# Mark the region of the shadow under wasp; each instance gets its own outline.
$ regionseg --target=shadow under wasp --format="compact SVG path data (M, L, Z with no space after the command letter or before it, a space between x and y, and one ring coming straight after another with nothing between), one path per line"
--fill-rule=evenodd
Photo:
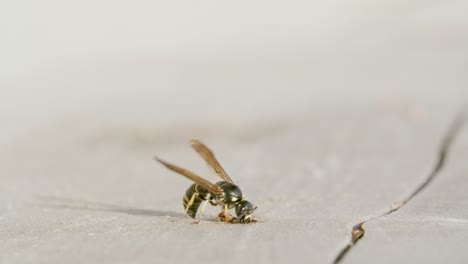
M198 153L208 164L223 180L214 184L202 178L190 171L164 161L155 156L155 159L169 169L186 177L194 182L186 191L183 200L183 204L185 211L190 217L195 218L197 211L201 207L198 218L195 223L199 222L201 218L207 202L214 206L221 206L222 210L216 220L229 223L244 223L257 222L252 217L253 212L258 208L243 198L242 192L238 186L234 184L233 180L228 175L219 163L210 149L201 142L197 140L190 140L192 146ZM228 211L235 207L236 217L231 216Z

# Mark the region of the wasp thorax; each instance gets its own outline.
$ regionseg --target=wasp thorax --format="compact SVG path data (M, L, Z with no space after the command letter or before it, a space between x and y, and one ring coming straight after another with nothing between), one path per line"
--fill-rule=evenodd
M221 202L225 204L232 205L236 204L241 201L243 196L242 192L238 186L234 184L225 181L222 181L215 184L217 185L223 189L224 193L224 198Z

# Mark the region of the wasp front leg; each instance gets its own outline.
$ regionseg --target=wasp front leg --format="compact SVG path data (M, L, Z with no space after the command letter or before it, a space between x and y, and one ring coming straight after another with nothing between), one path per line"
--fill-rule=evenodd
M223 210L217 217L217 221L224 222L232 222L235 218L231 216L228 212L228 206L226 205L223 206ZM215 206L219 205L217 201L214 197L209 197L207 200L207 202L214 206Z
M229 214L228 210L228 206L226 205L223 206L223 210L217 217L217 221L228 223L230 223L235 220L235 219L236 218Z

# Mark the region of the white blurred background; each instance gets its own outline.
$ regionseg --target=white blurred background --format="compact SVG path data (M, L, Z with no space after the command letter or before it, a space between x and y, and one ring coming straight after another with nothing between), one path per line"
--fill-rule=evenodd
M33 128L44 127L68 119L125 124L141 122L155 124L210 122L254 122L261 119L285 119L319 112L363 108L391 101L417 103L424 100L436 104L458 104L464 101L468 82L467 68L468 54L468 2L462 1L234 1L5 1L0 4L0 117L2 121L1 142L5 143L19 136L27 136Z

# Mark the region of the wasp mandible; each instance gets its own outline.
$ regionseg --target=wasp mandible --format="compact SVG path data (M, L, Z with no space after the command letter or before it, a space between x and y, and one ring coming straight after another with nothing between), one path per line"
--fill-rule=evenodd
M192 146L198 153L208 164L223 180L214 184L204 179L192 172L162 160L155 156L155 159L169 169L186 177L194 182L186 191L183 200L183 204L185 211L190 217L195 218L197 211L201 207L198 218L194 223L199 223L207 202L214 206L221 206L222 210L216 219L219 221L233 223L244 223L257 222L252 217L253 212L258 208L244 198L241 190L231 179L219 163L210 149L201 142L197 140L190 140ZM228 211L235 207L236 217L231 216Z

